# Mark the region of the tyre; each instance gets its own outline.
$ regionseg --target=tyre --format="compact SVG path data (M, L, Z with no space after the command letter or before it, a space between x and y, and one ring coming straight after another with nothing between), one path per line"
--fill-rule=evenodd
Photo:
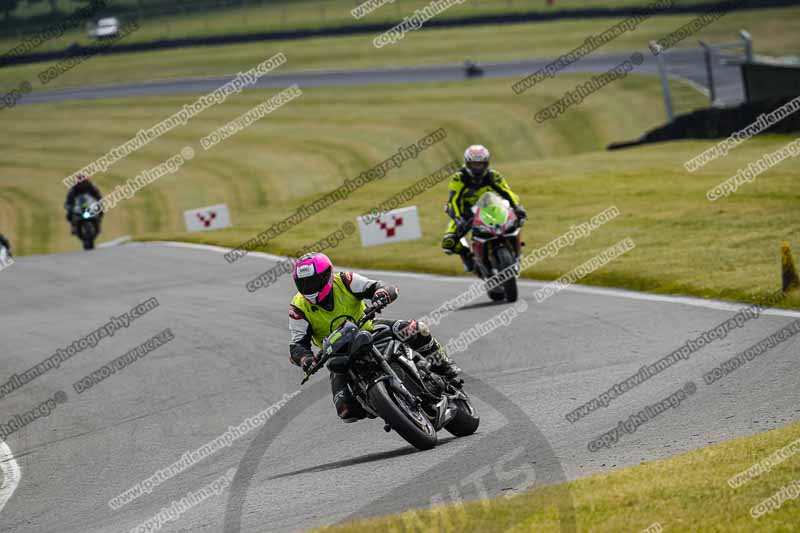
M409 373L403 365L396 361L390 364L391 367L403 383L407 390L413 395L419 397L423 392L422 388ZM431 416L435 416L434 412Z
M501 247L496 250L497 266L499 271L502 271L515 264L515 261L511 251L504 247ZM503 283L503 288L505 293L505 297L508 302L514 302L518 299L517 281L515 276Z
M79 234L82 241L84 250L92 250L94 247L94 242L96 235L95 227L93 223L90 222L82 223L79 229Z
M429 420L421 413L413 407L406 404L406 402L387 387L385 381L381 381L372 386L368 393L371 404L388 425L409 443L420 450L428 450L436 446L438 440L436 432Z
M454 417L444 428L453 435L457 437L463 437L473 434L478 428L480 421L479 416L469 401L458 399L453 402L457 408L457 413Z
M497 288L487 292L488 296L493 301L500 301L505 299L505 290L502 288Z
M418 396L422 393L422 389L420 387L408 373L405 367L396 361L390 364L391 367L412 395Z

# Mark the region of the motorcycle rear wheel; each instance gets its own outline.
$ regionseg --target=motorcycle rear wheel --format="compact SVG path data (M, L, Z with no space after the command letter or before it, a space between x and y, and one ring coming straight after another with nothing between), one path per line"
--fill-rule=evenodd
M478 428L480 421L479 416L469 401L459 399L453 401L457 409L457 413L453 418L444 428L446 430L456 437L463 437L473 434Z
M488 291L487 292L489 298L493 301L500 301L505 299L505 292L504 288L500 287L500 288Z

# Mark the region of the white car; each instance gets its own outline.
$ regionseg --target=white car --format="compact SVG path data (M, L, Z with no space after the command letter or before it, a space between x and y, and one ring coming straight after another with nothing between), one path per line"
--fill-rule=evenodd
M88 33L89 37L97 39L116 37L119 33L119 20L113 17L100 19L93 27L90 27Z

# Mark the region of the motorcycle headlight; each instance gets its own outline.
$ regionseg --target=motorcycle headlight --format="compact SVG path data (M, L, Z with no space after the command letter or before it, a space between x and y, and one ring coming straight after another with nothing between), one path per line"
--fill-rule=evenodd
M87 211L83 213L82 216L85 219L89 219L91 218L91 214Z

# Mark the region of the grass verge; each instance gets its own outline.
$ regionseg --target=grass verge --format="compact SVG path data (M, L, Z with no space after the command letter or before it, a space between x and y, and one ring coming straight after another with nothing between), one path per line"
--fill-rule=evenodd
M142 42L169 39L304 29L331 28L372 24L389 24L401 22L405 17L430 4L432 0L408 0L387 2L368 14L355 18L351 12L361 4L364 0L289 0L263 2L259 5L233 6L212 8L206 5L193 6L190 12L184 4L181 14L169 15L146 14L143 18L137 8L142 0L114 0L108 15L114 15L115 8L123 8L122 20L138 18L147 28L131 38L130 42ZM488 15L542 13L591 8L607 8L638 7L648 5L649 0L604 0L600 2L585 0L559 0L556 6L549 6L544 2L531 2L527 0L465 0L441 12L436 18L442 20ZM72 43L88 44L90 40L82 23L78 28L67 32L61 37L42 44L39 50L56 50L65 48ZM46 3L21 2L13 16L22 22L26 17L47 15ZM718 3L724 0L675 0L673 5L682 7L699 4ZM63 13L69 13L83 6L65 0L61 0L59 7ZM12 48L22 35L15 38L0 38L0 49ZM162 2L160 6L175 9L178 2Z
M577 530L599 532L641 531L655 523L661 524L663 531L742 532L764 531L777 532L795 531L800 519L800 501L788 499L780 508L758 518L750 516L750 509L795 480L800 484L800 459L791 457L768 472L735 489L727 484L728 479L800 437L800 422L782 428L709 446L673 457L568 482L566 489L562 486L543 487L517 496L465 503L463 507L443 506L315 530L319 533L356 533L376 531L427 531L440 533L463 532L560 532L559 516L553 501L568 492L573 499Z
M755 300L780 287L780 243L784 238L800 250L800 223L796 216L798 159L787 160L725 199L710 204L704 193L759 157L789 143L789 136L762 136L747 142L694 174L687 173L682 163L710 146L712 142L676 142L614 152L602 151L608 141L631 138L661 121L660 87L654 77L634 76L615 82L558 118L538 126L531 117L586 77L575 75L546 81L533 94L511 98L510 79L418 85L413 90L402 86L308 89L303 96L205 153L199 146L199 139L272 95L272 91L249 91L207 111L110 168L96 180L104 192L175 155L186 145L194 146L198 156L173 175L165 176L109 212L104 223L105 239L130 234L139 239L173 239L235 247L315 199L434 130L444 127L448 138L408 162L269 242L263 249L275 253L291 253L314 242L462 154L468 143L483 142L493 151L495 167L504 173L530 212L530 222L523 231L528 251L543 244L615 204L623 214L585 239L527 270L525 277L554 280L620 240L630 236L638 247L584 279L583 283L747 301ZM5 125L10 134L0 139L0 225L19 255L79 249L77 239L70 236L61 208L66 191L60 180L180 108L189 98L171 97L21 107ZM447 182L442 182L413 200L421 212L422 240L362 249L354 236L328 252L337 263L355 266L459 274L459 260L441 254L440 239L448 220L441 207L447 196ZM231 207L234 228L209 233L184 233L182 211L221 202ZM800 308L800 298L788 298L782 305Z
M50 66L50 62L0 68L0 94L10 91L26 80L33 84L33 91L76 86L114 84L159 79L216 76L247 70L278 52L285 53L289 62L280 71L345 69L428 64L462 63L467 56L478 62L519 60L534 57L557 57L579 46L591 35L597 35L623 19L576 20L541 23L495 25L413 32L395 44L376 49L372 45L373 35L281 41L216 47L198 47L155 52L93 57L42 87L36 75ZM736 12L725 16L686 40L683 44L694 46L699 38L711 43L735 41L740 29L747 28L753 35L756 53L783 55L800 52L796 36L800 31L800 7ZM594 54L639 50L646 51L649 40L661 38L693 19L691 15L654 17L597 50ZM132 38L149 29L145 22L140 30L126 39ZM16 110L2 110L4 119Z

